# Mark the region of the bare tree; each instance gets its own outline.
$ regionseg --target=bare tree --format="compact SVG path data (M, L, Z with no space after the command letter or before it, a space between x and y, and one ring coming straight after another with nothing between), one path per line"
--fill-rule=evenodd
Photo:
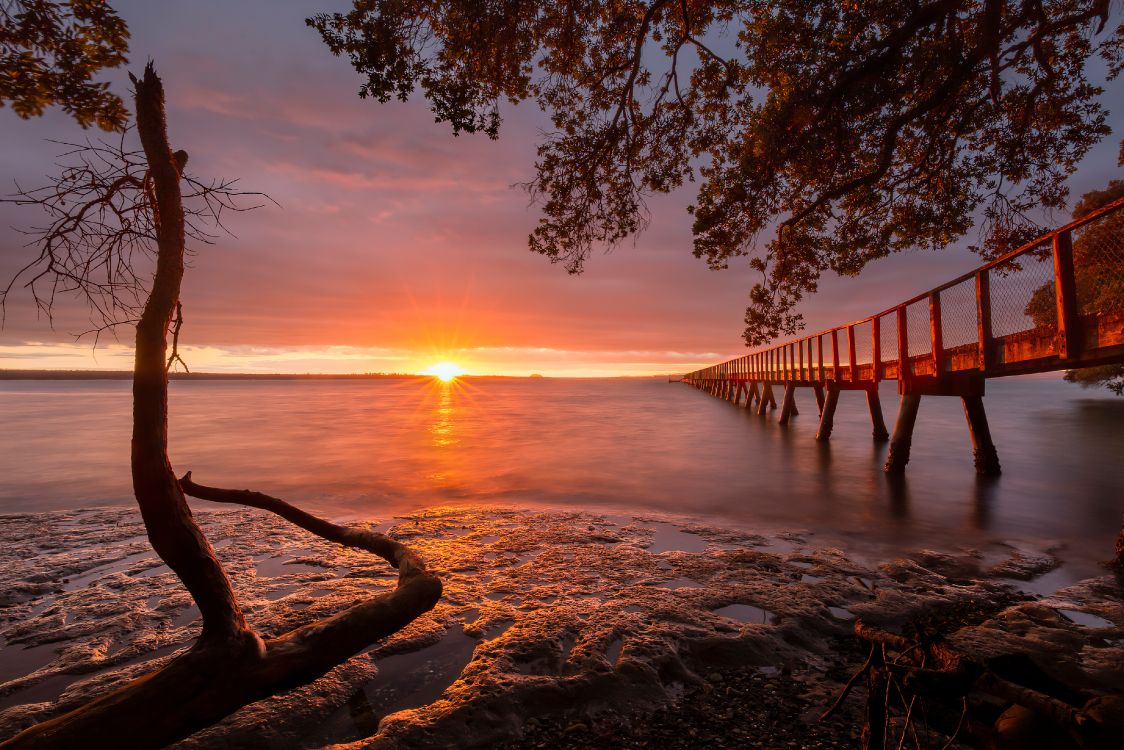
M21 191L17 202L42 206L51 220L36 233L39 256L21 272L38 305L48 313L59 292L79 293L89 302L101 329L125 322L136 322L131 465L134 491L150 541L160 558L176 573L198 605L203 621L202 635L189 651L163 667L77 709L34 726L0 744L0 748L156 748L185 737L256 700L314 680L375 641L397 631L435 605L443 587L414 553L389 537L362 529L337 526L264 494L196 485L189 472L178 480L168 457L168 371L178 353L169 351L169 332L177 339L186 238L208 240L226 211L243 209L240 199L251 194L236 190L233 182L205 183L183 175L187 152L171 150L167 134L162 83L150 63L140 79L133 78L139 152L104 144L79 147L68 154L77 161L44 190ZM378 555L400 571L397 587L328 618L266 640L248 624L223 567L187 505L187 495L211 501L266 509L324 539ZM139 269L145 257L156 263L150 282Z

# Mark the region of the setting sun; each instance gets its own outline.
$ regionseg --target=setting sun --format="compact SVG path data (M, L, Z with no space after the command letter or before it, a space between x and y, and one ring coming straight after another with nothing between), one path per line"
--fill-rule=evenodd
M464 370L456 364L449 362L441 362L431 366L425 373L435 377L445 382L451 381L457 377L464 374Z

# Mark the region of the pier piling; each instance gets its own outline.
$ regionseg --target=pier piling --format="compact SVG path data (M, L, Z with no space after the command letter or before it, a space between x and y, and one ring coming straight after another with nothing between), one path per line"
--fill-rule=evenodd
M787 424L795 412L794 396L796 387L794 383L788 382L785 386L778 422L783 425Z
M998 476L1001 472L996 448L992 440L981 396L963 396L962 400L973 447L975 469L978 474L984 476Z
M889 434L885 425L879 396L876 386L865 391L872 422L872 427L873 439L877 442L884 442L889 440Z
M762 386L762 392L757 413L760 415L764 415L771 406L775 406L775 399L772 392L771 383L765 382Z
M909 460L913 433L921 397L917 394L902 395L888 457L884 469L887 474L902 474Z
M827 387L826 397L822 411L819 428L816 437L817 441L826 441L830 438L833 428L834 415L838 401L840 390L837 386L830 384Z

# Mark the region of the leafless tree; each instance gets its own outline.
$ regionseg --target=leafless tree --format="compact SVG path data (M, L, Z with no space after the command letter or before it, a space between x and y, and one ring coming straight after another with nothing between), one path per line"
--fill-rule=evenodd
M374 642L398 630L437 604L442 586L415 554L391 538L356 527L341 527L311 515L276 498L246 490L223 490L195 484L189 471L178 480L168 457L168 371L177 357L174 345L182 315L180 299L187 238L210 243L223 227L224 213L251 208L244 199L262 196L239 191L231 181L203 182L185 175L186 151L172 151L167 135L162 83L150 63L139 80L134 77L136 130L142 149L129 150L124 135L118 144L73 145L65 157L72 163L46 188L19 192L16 202L45 208L50 221L32 233L40 253L4 291L4 302L17 282L31 289L39 309L49 316L59 294L77 293L91 305L97 331L125 323L136 325L131 468L135 496L153 549L190 591L203 617L202 635L190 650L163 667L77 709L34 726L0 744L0 748L156 748L180 739L259 699L314 680ZM247 622L226 573L187 505L186 496L265 509L329 541L377 554L399 570L398 586L326 619L265 640ZM155 265L150 279L145 264Z

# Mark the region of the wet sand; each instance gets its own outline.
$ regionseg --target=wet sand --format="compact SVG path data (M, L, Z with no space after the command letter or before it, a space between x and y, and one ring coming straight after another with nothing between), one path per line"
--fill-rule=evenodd
M366 522L415 547L444 581L445 595L434 611L308 686L256 703L177 747L319 748L343 743L351 747L544 747L677 745L659 732L681 725L683 741L738 746L845 746L855 742L857 696L828 724L814 722L864 655L851 632L855 617L894 630L917 620L938 624L954 645L975 656L1024 651L1061 679L1089 691L1110 690L1124 671L1124 609L1119 582L1108 573L1074 582L1058 576L1058 550L1001 544L914 552L884 559L798 529L761 534L683 517L481 507L436 507L409 515ZM149 549L137 513L109 508L0 516L0 738L84 701L173 658L198 634L198 615L185 591ZM199 515L256 627L271 636L332 613L395 583L394 571L381 560L330 545L257 510L200 511Z

